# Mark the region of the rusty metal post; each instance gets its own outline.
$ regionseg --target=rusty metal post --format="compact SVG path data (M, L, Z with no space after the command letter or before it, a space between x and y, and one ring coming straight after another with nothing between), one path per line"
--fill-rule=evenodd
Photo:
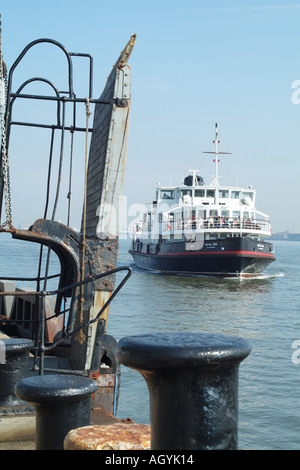
M17 383L15 390L18 397L33 404L36 414L36 450L63 450L63 446L64 438L70 430L91 424L91 395L97 390L97 384L93 379L89 379L85 377L72 375L42 375L26 378Z
M14 390L16 383L29 375L29 352L34 346L33 341L25 339L15 338L5 338L1 340L1 346L4 350L4 354L5 362L0 363L0 407L3 408L25 404L16 397Z
M250 353L251 347L244 339L234 337L212 334L177 333L165 334L164 333L125 337L118 342L118 354L120 362L124 365L140 372L148 385L150 401L151 449L158 450L200 450L237 449L238 407L238 370L240 362Z

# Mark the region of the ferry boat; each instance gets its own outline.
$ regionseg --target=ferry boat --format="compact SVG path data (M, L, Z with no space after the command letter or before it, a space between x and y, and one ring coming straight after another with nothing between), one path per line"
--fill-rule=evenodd
M268 215L256 210L256 192L251 186L247 188L219 185L219 159L221 154L228 154L219 151L218 128L216 123L215 128L214 152L203 152L214 154L215 172L213 181L209 184L205 184L204 179L198 174L198 170L190 170L190 174L184 178L183 184L176 186L157 186L155 200L144 214L142 222L136 227L130 252L137 266L141 268L166 272L196 275L230 277L250 277L260 275L269 264L275 261L273 243L264 240L271 236L271 224Z

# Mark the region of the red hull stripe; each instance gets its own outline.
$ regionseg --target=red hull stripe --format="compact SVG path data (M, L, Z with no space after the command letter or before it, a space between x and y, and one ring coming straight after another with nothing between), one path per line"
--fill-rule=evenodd
M265 253L261 253L254 251L218 251L212 252L210 251L204 252L195 251L195 252L186 253L188 252L177 253L159 253L156 255L161 256L179 256L206 255L243 255L259 257L274 257L274 255L273 254Z

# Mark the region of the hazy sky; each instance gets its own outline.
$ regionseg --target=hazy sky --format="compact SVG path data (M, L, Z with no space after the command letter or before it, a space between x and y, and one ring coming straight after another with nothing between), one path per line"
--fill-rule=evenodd
M156 183L180 183L190 169L198 169L206 182L210 182L213 171L211 158L201 152L212 150L215 122L219 125L220 151L231 152L231 156L221 160L221 183L245 186L251 184L257 191L257 208L270 215L274 232L285 230L300 232L299 210L300 192L300 47L300 2L285 0L217 0L213 1L191 0L114 1L100 0L53 0L49 2L34 1L2 0L0 10L2 17L2 43L4 58L9 68L22 50L29 42L42 37L56 39L70 51L90 53L94 58L94 98L99 96L114 62L132 34L137 33L136 45L129 62L132 70L132 101L125 192L129 204L152 202ZM35 209L40 200L40 191L44 194L48 154L35 153L38 146L35 136L30 137L30 146L26 146L27 138L19 130L10 153L12 180L13 218L16 227L19 223L30 224L42 213L36 213ZM38 56L37 65L29 58L23 67L23 81L33 75L39 76L42 57ZM60 74L60 64L50 57L46 66L55 80ZM79 82L79 95L86 76L80 65L75 67ZM83 177L79 162L74 184L80 186ZM81 216L81 198L76 212Z

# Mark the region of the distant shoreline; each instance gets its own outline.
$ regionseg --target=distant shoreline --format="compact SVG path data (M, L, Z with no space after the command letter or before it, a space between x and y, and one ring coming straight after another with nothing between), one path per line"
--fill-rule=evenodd
M291 233L285 232L283 233L276 233L271 235L270 240L277 240L294 241L300 241L300 233Z

